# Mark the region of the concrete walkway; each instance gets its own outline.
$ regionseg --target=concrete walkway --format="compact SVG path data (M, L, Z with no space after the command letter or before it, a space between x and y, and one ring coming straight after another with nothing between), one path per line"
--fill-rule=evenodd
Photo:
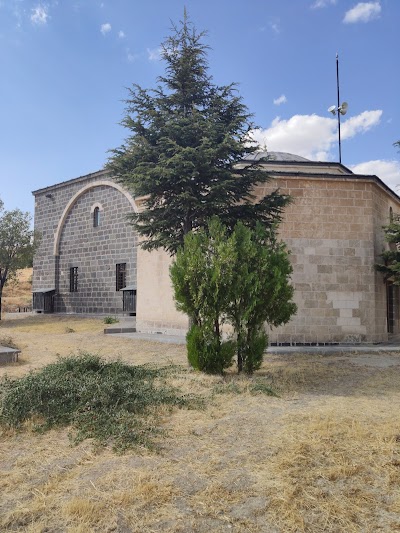
M399 352L400 352L400 343L397 338L395 343L367 344L346 344L327 346L269 346L266 353L277 354L303 353L310 354L322 354L327 355L354 352L361 353ZM114 335L122 338L126 338L171 344L184 345L186 341L184 336L175 336L156 333L144 333L137 332L133 333L115 333Z

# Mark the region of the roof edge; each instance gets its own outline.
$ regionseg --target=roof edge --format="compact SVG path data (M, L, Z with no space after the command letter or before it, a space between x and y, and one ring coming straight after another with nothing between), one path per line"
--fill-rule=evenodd
M31 194L35 196L42 193L53 190L71 183L82 181L92 178L99 177L105 174L109 174L109 171L103 169L98 171L97 171L84 175L57 183L43 188L32 191Z
M400 196L394 191L376 175L360 174L355 174L341 163L319 162L308 161L306 162L296 162L296 165L313 166L321 166L336 165L344 169L350 173L348 174L330 174L323 176L317 174L310 176L310 173L299 171L283 171L271 170L267 174L279 176L282 175L305 176L309 179L360 179L365 179L373 181L393 197L400 203ZM32 195L36 196L36 195L50 191L71 183L87 180L89 178L99 177L106 174L110 174L108 170L103 169L79 177L68 180L46 187L32 191ZM293 166L293 162L287 161L276 161L273 163L283 166ZM263 166L269 163L259 163Z
M362 179L366 180L373 181L379 186L396 199L400 204L400 196L394 191L376 175L360 174L356 174L352 173L348 175L344 174L329 174L323 175L315 174L311 175L307 172L295 171L289 171L285 172L274 170L268 172L269 175L274 176L286 177L295 176L304 177L308 179L320 179L324 180L331 179L354 180Z
M331 166L336 166L343 169L350 174L354 174L353 171L341 163L337 162L317 161L279 161L269 160L271 161L258 162L258 164L263 165L268 165L270 164L282 166L320 166L324 167ZM248 161L243 160L244 163Z

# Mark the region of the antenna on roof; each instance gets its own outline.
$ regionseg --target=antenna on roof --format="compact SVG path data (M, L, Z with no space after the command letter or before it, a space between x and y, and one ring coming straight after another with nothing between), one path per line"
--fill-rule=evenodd
M341 123L340 119L341 115L346 115L348 107L348 103L344 102L340 105L339 86L339 57L337 52L336 54L336 66L337 88L337 106L333 105L328 108L328 112L332 113L335 116L337 112L338 122L338 135L339 157L339 161L341 164Z

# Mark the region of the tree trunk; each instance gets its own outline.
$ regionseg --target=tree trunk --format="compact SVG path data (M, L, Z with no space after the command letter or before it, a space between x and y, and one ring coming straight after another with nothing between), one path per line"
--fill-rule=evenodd
M219 345L220 343L220 330L219 319L219 315L215 318L214 323L214 325L215 335L218 340Z
M1 272L0 281L0 321L2 318L2 294L5 283L7 278L8 270L9 269L5 269L2 273L0 269L0 274Z
M237 328L237 363L238 373L241 373L243 370L243 349L242 351L243 346L243 342L241 330L240 326L238 327Z
M183 229L183 233L184 237L192 230L192 222L190 217L191 213L190 211L187 211L185 216Z

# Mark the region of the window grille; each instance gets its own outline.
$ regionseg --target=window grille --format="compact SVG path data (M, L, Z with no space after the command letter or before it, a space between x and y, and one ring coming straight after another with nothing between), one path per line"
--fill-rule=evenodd
M78 267L71 267L70 270L70 292L78 292Z
M126 263L119 263L121 264L116 264L116 291L119 291L125 287L126 287Z

